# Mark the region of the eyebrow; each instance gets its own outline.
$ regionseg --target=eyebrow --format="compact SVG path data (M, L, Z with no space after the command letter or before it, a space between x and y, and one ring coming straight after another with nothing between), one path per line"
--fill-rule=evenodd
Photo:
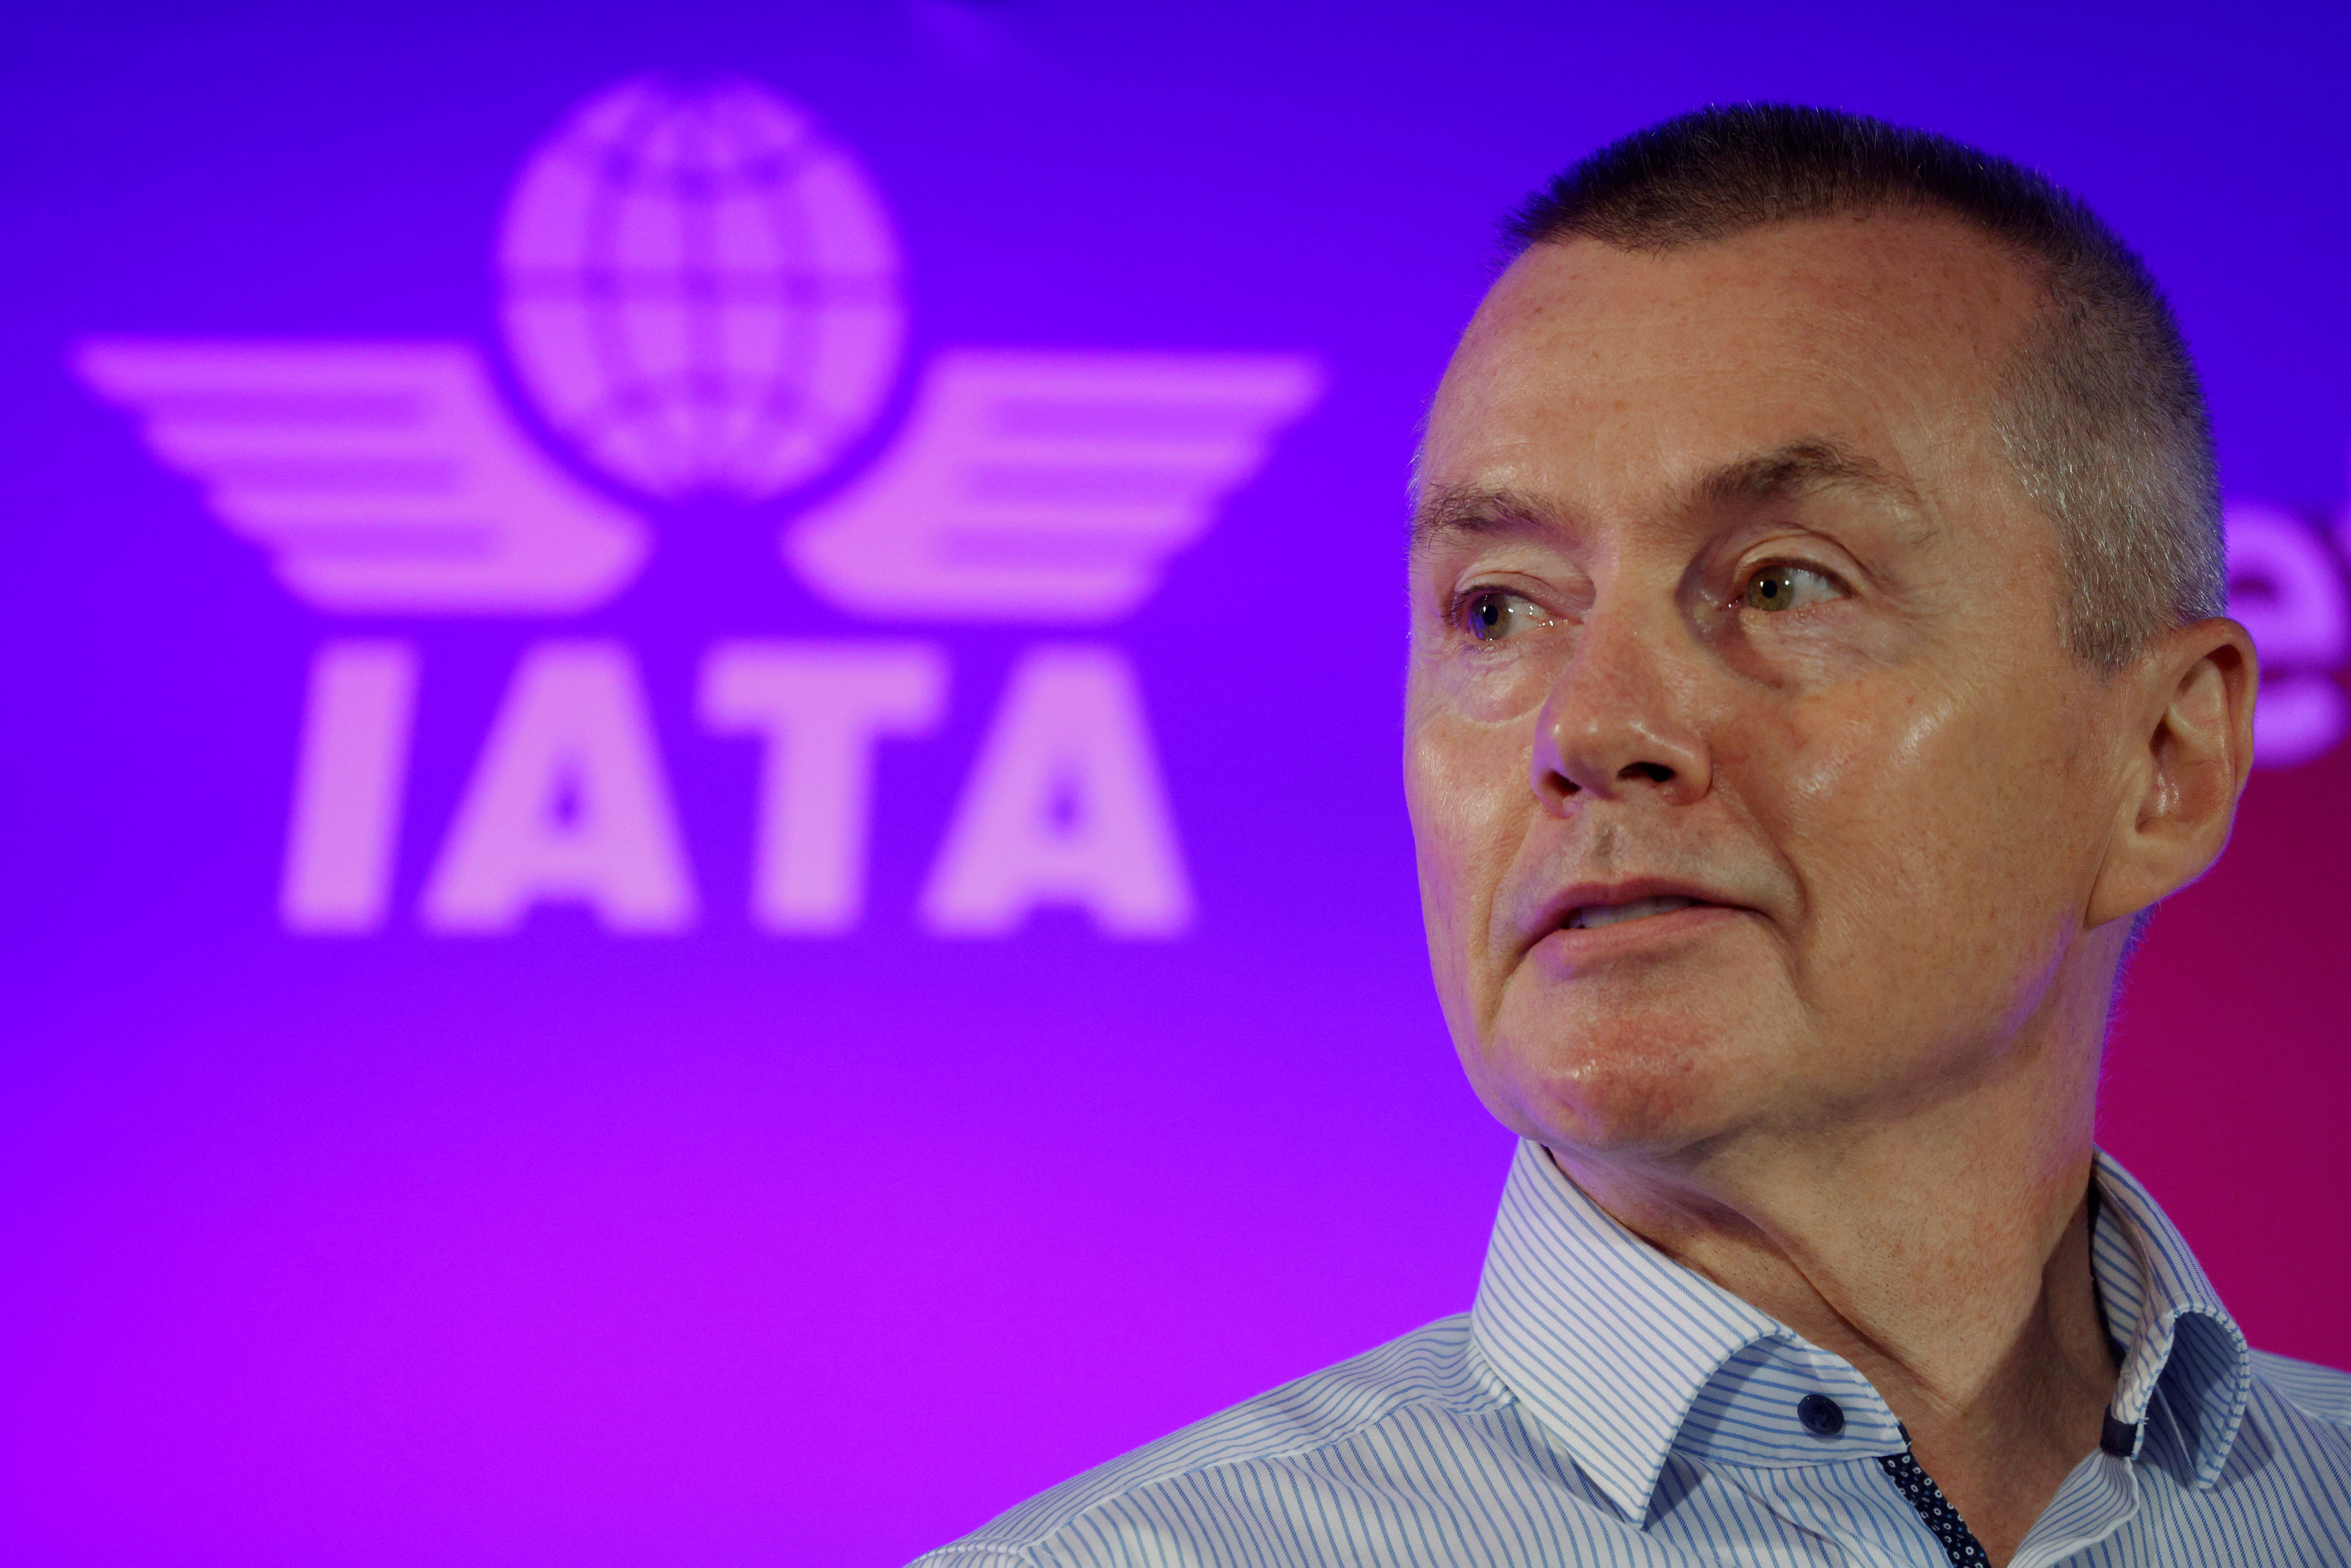
M1729 463L1708 473L1693 488L1694 499L1716 505L1758 502L1791 497L1834 488L1855 489L1884 496L1910 510L1918 507L1919 497L1907 479L1831 437L1804 438Z
M1412 514L1407 554L1416 559L1447 540L1462 536L1485 537L1540 529L1553 520L1550 510L1518 491L1451 485L1430 492Z
M1880 496L1914 514L1921 506L1916 489L1906 478L1832 437L1806 437L1732 460L1704 474L1689 487L1677 510L1762 503L1839 488ZM1558 509L1520 491L1453 485L1431 491L1413 513L1408 553L1416 559L1445 541L1464 536L1489 537L1538 530L1558 524Z

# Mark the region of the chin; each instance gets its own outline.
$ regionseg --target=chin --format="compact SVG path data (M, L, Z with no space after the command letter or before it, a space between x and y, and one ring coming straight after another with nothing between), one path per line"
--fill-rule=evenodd
M1512 1130L1553 1148L1604 1154L1668 1153L1705 1141L1736 1124L1792 1077L1783 1061L1774 1071L1769 1061L1779 1054L1734 1026L1681 1006L1598 1009L1574 1005L1516 1008L1509 999L1465 1061L1475 1087L1491 1112Z

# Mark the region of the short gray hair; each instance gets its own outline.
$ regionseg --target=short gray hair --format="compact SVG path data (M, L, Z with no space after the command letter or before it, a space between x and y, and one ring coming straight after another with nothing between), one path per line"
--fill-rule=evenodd
M1668 252L1781 222L1875 212L1956 215L2040 271L2046 295L2039 325L2007 369L1995 418L1999 436L2026 491L2053 522L2066 585L2060 634L2074 656L2112 671L2162 631L2224 612L2227 577L2215 455L2200 385L2172 311L2142 260L2079 200L2034 171L1947 138L1838 110L1771 103L1704 108L1628 135L1586 156L1538 192L1503 226L1512 251L1585 236L1626 251Z

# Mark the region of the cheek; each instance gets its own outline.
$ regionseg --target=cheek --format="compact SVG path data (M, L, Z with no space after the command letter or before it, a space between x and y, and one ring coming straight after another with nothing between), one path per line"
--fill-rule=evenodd
M1424 703L1416 694L1406 718L1405 783L1433 961L1441 975L1476 967L1485 950L1496 890L1534 803L1527 780L1531 742L1523 726L1484 723L1463 717L1440 702Z
M1898 897L1907 883L1917 896L1932 900L1936 888L1974 859L1980 847L1969 829L1984 785L1969 726L1953 702L1911 696L1893 710L1864 704L1825 705L1757 750L1756 773L1765 780L1776 774L1784 787L1759 792L1767 803L1775 798L1783 820L1775 825L1821 915L1844 918L1875 918L1866 911Z
M2031 718L2030 703L1990 703L1959 693L1910 693L1895 701L1824 705L1760 745L1750 762L1755 779L1782 780L1759 795L1807 899L1816 940L1813 980L1823 988L1874 984L1886 973L1918 966L1921 984L1904 989L1925 1006L1972 1009L1973 1001L2004 1007L1991 992L2041 967L2051 941L2063 934L2077 854L2081 792L2065 775L2062 738Z
M1416 660L1416 679L1431 708L1477 725L1531 724L1573 653L1573 632L1563 625L1527 629L1504 641L1489 644L1449 643L1435 633L1425 634Z

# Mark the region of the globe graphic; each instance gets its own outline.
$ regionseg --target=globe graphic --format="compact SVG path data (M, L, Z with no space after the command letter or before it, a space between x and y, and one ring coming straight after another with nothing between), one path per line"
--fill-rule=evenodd
M870 424L893 384L905 330L897 249L887 212L852 156L822 135L809 114L762 87L738 79L691 86L649 78L614 87L580 107L528 159L508 199L497 251L502 326L517 375L546 419L590 465L656 497L767 497L818 476Z

